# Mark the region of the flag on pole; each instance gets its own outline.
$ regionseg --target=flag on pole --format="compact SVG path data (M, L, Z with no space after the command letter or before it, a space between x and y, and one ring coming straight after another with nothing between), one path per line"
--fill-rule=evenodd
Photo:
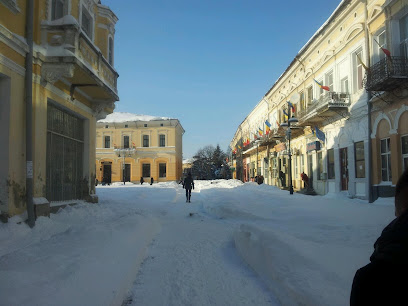
M317 80L313 79L321 89L328 91L330 91L330 88L327 86L325 86L319 82Z
M258 128L258 132L261 137L263 136L263 130L260 128Z
M387 49L383 48L378 42L375 38L374 40L383 52L387 57L391 57L391 52Z
M317 126L315 126L316 137L320 140L324 142L325 142L325 133L320 130L319 130Z
M288 113L284 110L283 111L284 115L288 117Z
M289 101L287 101L288 105L291 107L292 111L293 114L295 112L295 108L293 104Z
M266 133L264 134L268 135L270 131L271 125L268 120L265 121L266 129Z
M366 71L370 69L363 63L363 62L359 55L356 53L356 56L359 62L363 67Z

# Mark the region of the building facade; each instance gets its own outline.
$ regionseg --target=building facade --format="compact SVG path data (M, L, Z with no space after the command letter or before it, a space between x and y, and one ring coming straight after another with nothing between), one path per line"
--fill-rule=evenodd
M178 120L169 118L146 116L140 116L127 113L114 113L97 122L96 145L96 175L98 182L109 184L113 182L140 182L141 177L148 184L153 177L154 182L177 181L182 177L182 137L185 131Z
M95 169L94 165L96 120L103 118L115 108L114 103L118 100L117 85L118 74L114 67L113 53L115 30L115 25L118 19L112 11L97 0L37 0L33 1L13 0L0 0L0 134L2 145L0 151L2 162L0 169L0 215L7 216L22 213L32 203L45 205L46 213L50 206L81 200L96 201L95 192Z
M288 188L291 182L296 191L304 187L300 174L305 173L309 178L309 183L317 194L344 192L351 197L374 199L379 196L392 195L397 179L407 165L407 125L402 123L408 117L406 88L408 75L406 37L408 6L407 1L370 0L366 1L342 0L329 18L299 52L284 72L238 128L230 145L238 165L242 160L242 167L237 166L237 177L246 181L256 173L265 177L265 182L283 188ZM286 125L295 118L296 123L292 123L290 130Z

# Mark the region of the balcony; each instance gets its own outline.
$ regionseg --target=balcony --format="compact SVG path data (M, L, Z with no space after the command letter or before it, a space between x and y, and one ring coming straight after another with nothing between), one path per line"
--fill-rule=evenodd
M58 81L60 81L69 86L71 98L72 100L81 94L93 102L92 108L95 110L101 107L113 107L113 103L119 100L117 89L117 82L118 74L115 69L111 66L103 56L101 51L94 44L82 31L77 21L73 16L67 15L60 19L53 21L43 21L41 25L41 45L34 50L37 56L42 61L41 70L42 80L53 84Z
M348 93L331 92L327 92L318 99L319 100L314 100L306 109L298 112L297 117L299 121L298 126L303 126L316 124L336 115L340 112L348 112L348 108L350 105L350 97Z
M387 57L383 59L371 66L367 73L363 82L365 87L367 91L391 91L399 87L404 84L407 84L408 72L408 60L404 57L399 57L394 56L390 57Z

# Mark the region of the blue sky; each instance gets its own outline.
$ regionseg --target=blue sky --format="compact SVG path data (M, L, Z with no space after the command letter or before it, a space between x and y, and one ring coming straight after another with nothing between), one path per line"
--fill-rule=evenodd
M202 147L209 144L220 145L222 149L226 150L238 126L264 95L287 67L301 48L327 19L338 5L341 0L316 0L312 1L296 0L280 1L270 0L136 0L102 0L103 4L109 6L119 18L116 28L115 41L115 68L119 71L118 87L120 100L116 105L115 111L128 112L140 114L178 118L185 130L183 138L183 158L190 158Z

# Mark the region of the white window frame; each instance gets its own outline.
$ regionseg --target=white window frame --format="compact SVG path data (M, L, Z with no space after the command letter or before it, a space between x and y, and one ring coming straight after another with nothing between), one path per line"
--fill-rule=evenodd
M385 182L391 182L392 180L392 175L391 170L392 172L391 165L391 148L388 149L390 150L384 153L381 152L381 145L382 141L387 141L387 139L390 143L389 148L391 145L391 141L390 137L388 137L386 138L380 139L380 147L381 165L381 181ZM383 162L383 156L386 156L387 164L385 169L387 170L387 180L385 181L383 179L383 171L384 167Z
M364 77L364 70L363 66L358 59L357 54L363 62L364 60L364 56L362 48L361 47L356 49L357 50L352 53L352 64L353 88L353 93L355 93L359 92L364 89L363 84L362 86L362 81ZM358 76L358 72L361 71L361 82L359 85Z

